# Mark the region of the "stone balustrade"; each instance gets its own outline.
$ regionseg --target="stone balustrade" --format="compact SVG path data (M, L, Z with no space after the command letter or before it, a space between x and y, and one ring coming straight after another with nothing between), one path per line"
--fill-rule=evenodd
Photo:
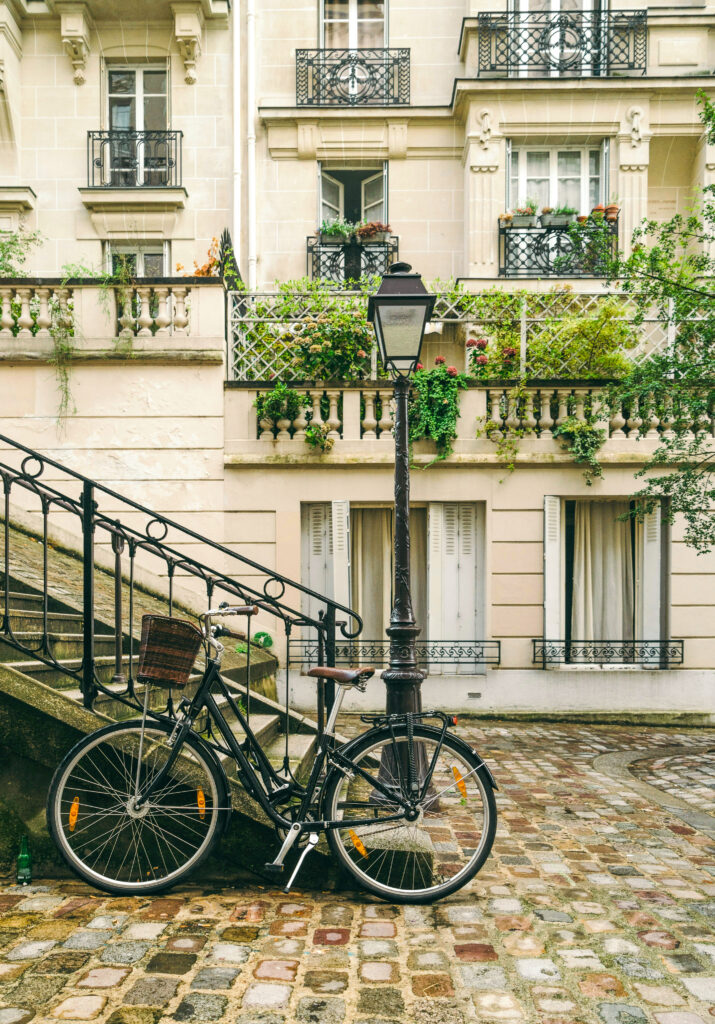
M39 353L52 349L53 339L70 338L77 349L102 347L102 342L111 340L142 341L144 347L160 347L171 337L176 345L186 338L209 337L222 348L225 335L223 287L220 279L180 279L140 279L124 285L94 280L18 279L0 283L0 355L34 348Z
M262 417L258 422L257 437L263 442L284 441L305 442L307 423L328 427L327 437L331 439L368 440L392 443L393 409L393 392L391 386L366 384L356 388L343 388L326 386L302 387L295 389L309 397L310 403L301 409L297 417L292 421L286 418L274 420Z

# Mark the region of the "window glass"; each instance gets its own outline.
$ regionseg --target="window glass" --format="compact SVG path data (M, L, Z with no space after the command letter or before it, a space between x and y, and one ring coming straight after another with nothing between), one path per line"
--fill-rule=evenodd
M556 206L562 206L566 205L580 211L581 203L581 169L582 155L580 151L560 151L557 155L557 183Z
M136 87L135 72L130 70L109 70L109 94L134 94Z
M326 48L347 48L349 44L349 0L325 0L324 15L324 44Z
M148 277L159 277L163 276L163 253L144 253L144 272L143 276Z
M362 215L366 221L379 221L384 223L385 216L384 205L384 179L382 174L367 179L363 185L363 192Z
M518 196L517 205L520 205L528 199L532 199L536 201L539 207L549 205L549 176L550 154L547 150L542 152L527 152L525 194Z
M591 150L589 153L589 203L592 208L600 203L601 199L601 155L599 150Z
M143 130L149 131L162 130L166 130L167 120L167 108L165 96L147 96L145 93L144 100L144 121Z

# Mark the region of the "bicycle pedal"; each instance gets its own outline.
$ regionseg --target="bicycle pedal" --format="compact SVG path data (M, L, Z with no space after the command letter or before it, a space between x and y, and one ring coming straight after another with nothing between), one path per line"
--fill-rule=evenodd
M269 862L264 865L264 871L270 875L278 877L283 874L285 870L285 866L282 864L274 864L273 862Z

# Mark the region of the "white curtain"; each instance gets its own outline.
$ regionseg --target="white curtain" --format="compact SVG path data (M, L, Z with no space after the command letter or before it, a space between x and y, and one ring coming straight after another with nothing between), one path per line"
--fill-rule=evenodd
M352 600L355 608L364 620L364 628L359 639L369 641L387 641L386 628L389 624L392 605L393 541L393 525L392 510L388 508L353 508L351 515ZM425 639L427 630L426 611L426 509L411 509L410 518L411 548L411 586L414 612L421 629L420 638Z
M573 587L571 634L574 641L633 640L634 595L633 558L630 521L618 521L618 516L629 511L628 502L575 502Z

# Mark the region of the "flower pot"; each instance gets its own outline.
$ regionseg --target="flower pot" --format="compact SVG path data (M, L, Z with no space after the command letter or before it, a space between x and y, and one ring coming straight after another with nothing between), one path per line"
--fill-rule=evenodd
M605 209L605 214L606 220L610 221L614 221L618 219L619 210L620 210L619 206L614 204L609 204Z
M377 232L369 237L364 237L358 236L358 241L364 245L372 243L384 243L388 241L389 237L389 232Z
M512 226L517 227L535 227L537 219L536 215L522 215L514 214L512 218Z
M541 224L545 227L565 227L574 221L574 215L568 214L550 214L541 216Z
M507 228L512 226L513 221L511 217L506 218L502 216L499 220L500 226Z
M588 216L586 215L580 215L576 217L576 219L577 223L581 224L585 224L588 220Z
M343 236L337 235L331 235L320 232L319 235L319 241L321 245L341 245L345 244L347 240Z

